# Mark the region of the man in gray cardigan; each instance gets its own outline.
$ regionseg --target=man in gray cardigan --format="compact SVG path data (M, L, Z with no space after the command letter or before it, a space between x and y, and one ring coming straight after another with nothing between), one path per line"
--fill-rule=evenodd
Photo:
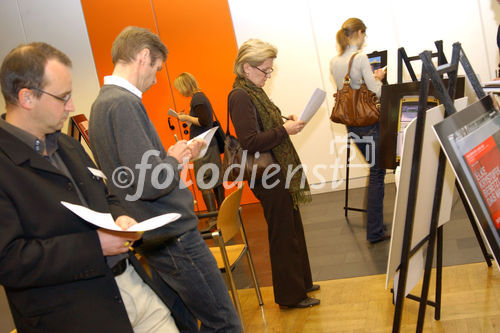
M166 151L141 101L142 93L148 90L156 81L156 76L167 56L167 49L158 36L145 29L137 27L127 27L117 37L112 46L113 75L104 78L104 84L92 107L89 124L89 131L91 147L97 162L107 176L109 189L119 197L123 206L136 220L140 221L162 214L175 212L182 215L178 220L158 229L144 233L141 245L136 248L160 275L162 279L176 291L196 318L201 321L201 331L220 332L241 332L241 324L214 258L202 238L197 228L198 222L194 210L193 196L181 179L180 172L186 161L197 156L204 142L195 141L188 146L185 140L177 142Z

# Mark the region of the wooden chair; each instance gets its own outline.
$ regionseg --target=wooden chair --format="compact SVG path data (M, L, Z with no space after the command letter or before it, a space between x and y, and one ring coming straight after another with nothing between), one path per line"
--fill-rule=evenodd
M214 232L201 233L205 239L213 239L217 245L209 247L215 258L218 266L221 271L226 273L226 277L230 288L235 306L239 314L241 319L243 319L241 306L232 273L237 263L246 255L259 304L261 307L263 303L262 297L257 279L253 262L244 228L241 220L240 207L243 185L240 185L239 189L227 196L221 205L220 210L214 214L217 216L217 228ZM241 241L235 239L239 232L241 236Z
M79 141L83 138L86 144L90 146L88 132L88 120L84 114L78 114L70 117L68 125L68 135L73 137Z

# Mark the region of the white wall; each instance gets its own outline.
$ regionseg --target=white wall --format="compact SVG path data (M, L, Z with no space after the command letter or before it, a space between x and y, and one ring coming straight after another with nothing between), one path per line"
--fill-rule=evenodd
M89 117L91 104L95 99L99 90L99 85L80 0L52 0L48 1L30 0L2 0L0 6L0 29L1 33L0 54L0 60L13 48L22 43L27 43L37 41L44 41L63 51L73 60L73 99L76 109L74 114L82 113ZM5 107L3 98L0 99L0 113L4 112ZM67 125L62 129L66 131Z
M230 8L238 46L249 38L259 38L275 45L279 49L272 78L265 89L284 114L299 114L314 88L319 87L327 92L327 99L315 117L300 134L292 138L302 160L309 168L320 165L334 165L340 160L341 173L336 174L322 170L320 177L309 169L308 176L310 183L317 184L323 181L337 181L345 177L342 166L346 158L342 140L330 145L336 136L345 136L345 126L329 122L329 115L334 103L333 94L335 88L329 73L329 61L336 53L335 36L344 21L351 16L361 18L367 26L366 53L378 50L388 50L388 83L395 83L397 79L397 49L403 46L409 56L417 55L427 49L435 51L434 41L443 40L445 54L450 60L453 43L459 41L477 74L485 81L492 79L498 62L498 52L496 44L496 31L499 21L499 5L493 0L422 0L417 3L406 0L390 0L384 5L367 0L350 1L304 0L289 1L283 0L257 0L251 1L229 0ZM351 177L358 178L366 175L366 168L351 169ZM416 73L420 74L421 68L417 61L412 64ZM332 183L327 186L314 191L319 192L332 188Z
M273 75L264 88L270 97L285 115L292 114L299 115L315 88L319 87L331 94L331 84L325 78L327 74L322 64L327 58L318 59L317 46L308 3L304 1L288 1L284 0L272 1L257 0L252 2L240 1L229 1L236 38L238 45L250 38L258 38L273 44L278 48L278 57L275 61ZM319 170L325 180L344 178L343 174L335 177L331 166L336 165L336 154L330 154L330 142L334 139L331 122L327 119L331 104L325 103L315 116L299 135L291 136L303 163L310 169L316 164L325 165L325 169ZM308 178L311 184L318 183L324 180L309 169ZM340 131L344 128L339 126Z

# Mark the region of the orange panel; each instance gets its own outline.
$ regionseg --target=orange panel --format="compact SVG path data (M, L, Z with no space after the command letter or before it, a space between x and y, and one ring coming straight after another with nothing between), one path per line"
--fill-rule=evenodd
M112 43L121 30L127 26L132 25L143 27L157 33L154 14L149 0L81 0L84 13L99 80L102 86L103 77L112 73L113 67L111 59L111 49ZM167 146L175 142L168 127L166 114L168 107L172 105L172 98L166 70L162 70L157 77L157 84L144 94L143 101L149 115L157 130L164 145Z
M189 111L189 100L181 96L173 86L173 81L178 74L185 71L192 73L197 79L200 86L209 98L220 121L225 129L227 110L227 95L231 89L234 78L232 68L237 49L229 8L226 0L199 1L171 0L167 1L133 0L81 0L99 80L102 85L104 75L112 74L113 66L111 60L111 45L118 33L126 26L133 25L144 27L159 34L169 50L167 64L157 77L157 84L144 94L143 101L150 117L165 147L171 146L175 142L172 134L176 133L181 138L187 139L188 135L184 134L181 126L175 119L171 119L174 130L170 129L168 124L167 109L172 109ZM243 196L243 203L258 202L247 186ZM193 191L201 210L205 209L202 198L194 185Z
M214 110L225 131L227 122L227 96L231 89L234 80L233 65L237 52L237 47L229 7L226 0L196 1L174 0L165 1L153 0L160 36L167 46L169 50L168 69L171 82L182 72L189 72L195 76L200 87L210 100ZM177 110L189 110L189 99L180 95L174 88L173 94ZM258 202L246 185L242 200L243 203Z

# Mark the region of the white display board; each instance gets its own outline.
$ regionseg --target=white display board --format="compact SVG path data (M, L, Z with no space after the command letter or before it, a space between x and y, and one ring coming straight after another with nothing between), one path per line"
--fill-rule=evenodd
M444 106L440 105L427 111L423 142L416 203L411 248L413 248L429 234L434 198L440 148L439 143L431 126L443 120ZM397 282L399 277L397 270L401 261L402 249L411 172L416 126L415 118L406 129L400 166L401 170L397 189L395 206L392 227L392 234L387 268L386 289L390 284L391 278L394 277L394 290L397 290ZM451 168L447 161L445 172L439 219L440 226L447 222L450 218L455 179ZM405 295L407 295L419 281L424 271L424 255L426 246L422 248L410 258ZM467 105L467 97L455 100L455 106L458 111L464 109Z

